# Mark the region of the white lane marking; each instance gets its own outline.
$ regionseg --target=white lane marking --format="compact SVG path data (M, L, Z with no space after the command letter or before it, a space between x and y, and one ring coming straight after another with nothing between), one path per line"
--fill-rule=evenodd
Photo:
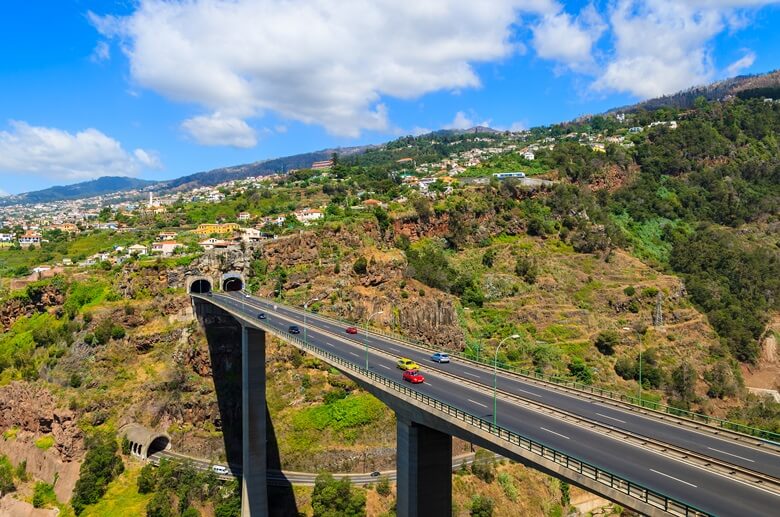
M353 352L348 352L352 355L356 357L360 357L359 355Z
M714 451L731 456L747 461L751 462L755 461L741 456L740 456L724 451L710 447L708 447L708 449Z
M568 440L570 439L569 437L564 435L548 429L544 427L541 427L539 428L548 432L564 438Z
M391 368L387 366L383 365L379 365L380 367L390 370Z
M336 346L332 343L328 342L324 343L329 346L333 347Z
M688 482L672 476L654 469L650 469L651 471L655 473L685 484L690 486L694 488L698 488L697 485Z
M393 347L388 346L387 348L392 351L398 353L399 353L401 352L397 349Z
M480 376L467 372L463 372L464 374L475 378L480 378Z
M519 391L541 398L543 398L542 395L519 388L516 388L517 391Z
M483 407L485 408L489 407L487 405L480 403L471 399L467 399L468 401Z
M602 414L597 412L596 414L602 417L616 421L624 424L627 423L623 420L606 415Z

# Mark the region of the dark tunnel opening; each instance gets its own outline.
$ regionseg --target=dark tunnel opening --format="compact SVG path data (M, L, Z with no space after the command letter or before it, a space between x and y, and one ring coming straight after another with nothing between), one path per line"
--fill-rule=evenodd
M164 436L157 436L150 444L147 453L147 457L159 452L166 450L168 446L170 441L168 437Z
M211 291L211 283L207 280L202 279L198 279L191 284L190 291L192 293L198 294L202 294L207 293Z
M231 277L223 280L223 291L229 292L232 291L241 291L244 287L242 279L237 277Z

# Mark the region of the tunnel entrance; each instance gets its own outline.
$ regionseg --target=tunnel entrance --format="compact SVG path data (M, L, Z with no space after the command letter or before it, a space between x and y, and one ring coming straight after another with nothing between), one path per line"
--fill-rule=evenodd
M190 287L190 293L200 294L204 294L210 292L212 287L210 281L203 279L198 279L193 282Z
M170 441L168 437L164 436L157 436L149 445L147 452L147 457L159 452L166 450L168 448Z
M240 291L244 288L243 282L241 278L234 277L230 277L223 280L223 291Z

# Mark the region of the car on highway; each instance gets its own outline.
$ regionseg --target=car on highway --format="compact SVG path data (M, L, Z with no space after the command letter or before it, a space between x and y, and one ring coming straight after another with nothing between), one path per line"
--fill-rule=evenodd
M210 291L209 290L206 294L207 297L212 297L213 295L214 294Z
M450 357L447 353L441 352L436 352L431 356L431 360L435 362L442 363L449 363L450 361Z
M216 474L221 475L225 475L229 473L229 469L224 466L220 465L213 465L212 467L212 471Z
M356 327L352 326L346 328L346 333L351 334L356 334L358 333L358 329Z
M374 471L370 473L371 478L372 477L377 477L381 475L382 474L378 471Z
M400 358L397 362L397 367L403 370L416 370L420 368L415 362L410 359L406 358Z
M266 314L264 312L260 312L257 316L258 319L265 320L266 318Z
M425 379L423 375L416 369L412 369L404 371L403 376L403 380L415 384L423 383Z
M288 328L288 333L293 334L300 334L300 328L296 325L290 325Z

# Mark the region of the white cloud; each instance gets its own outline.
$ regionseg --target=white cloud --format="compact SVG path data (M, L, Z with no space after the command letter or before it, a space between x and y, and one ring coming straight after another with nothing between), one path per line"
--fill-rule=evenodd
M257 142L256 131L240 118L223 116L220 112L205 116L198 116L185 120L181 125L182 129L191 135L200 145L215 146L230 146L238 148L247 148L255 146Z
M477 126L486 127L490 127L491 123L491 119L484 120L480 122L476 122L473 118L473 113L470 115L462 111L458 111L455 116L452 122L443 126L444 129L469 129Z
M0 190L0 198L9 196L9 194L8 193L1 189Z
M104 41L99 41L96 45L90 57L93 62L101 62L110 59L110 47L108 43Z
M139 148L134 150L133 154L136 160L143 166L150 169L161 169L162 165L159 156L156 152L146 150Z
M728 27L737 28L747 14L736 9L755 7L778 2L778 0L689 0L683 1L661 0L617 0L612 9L610 20L615 47L606 61L603 71L593 85L596 90L629 92L643 99L675 92L696 85L712 81L718 74L712 55L712 39ZM733 65L737 68L749 66L753 63L748 55ZM731 74L730 66L726 71Z
M583 71L593 68L594 63L592 53L593 47L607 27L592 5L586 7L576 19L564 11L544 16L541 20L533 29L533 46L540 57L561 62L574 70Z
M752 51L746 50L744 56L730 64L726 69L727 76L734 76L738 75L741 71L752 66L756 58L756 54Z
M133 14L123 17L89 15L93 24L103 36L121 38L134 82L174 100L198 104L221 118L246 119L271 111L287 119L322 125L331 133L355 137L365 130L387 131L390 127L386 108L379 100L384 96L406 99L437 91L480 87L480 81L471 64L505 59L523 47L512 40L513 27L521 11L544 15L560 11L560 5L552 0L371 0L199 0L181 1L141 0ZM244 127L242 145L250 142Z
M142 167L148 167L153 153L138 148L132 156L124 150L118 141L93 128L74 133L54 128L32 126L22 121L9 121L10 131L0 131L0 173L30 173L58 179L73 180L89 179L107 175L136 175Z

